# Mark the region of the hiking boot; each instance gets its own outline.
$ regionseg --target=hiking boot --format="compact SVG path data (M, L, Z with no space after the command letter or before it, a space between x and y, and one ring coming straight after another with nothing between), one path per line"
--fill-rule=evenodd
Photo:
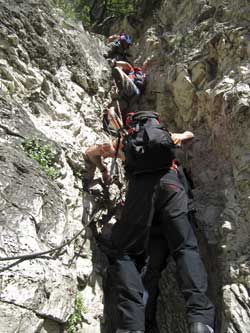
M214 330L209 326L199 322L194 322L196 323L192 323L189 328L189 332L192 333L214 333Z

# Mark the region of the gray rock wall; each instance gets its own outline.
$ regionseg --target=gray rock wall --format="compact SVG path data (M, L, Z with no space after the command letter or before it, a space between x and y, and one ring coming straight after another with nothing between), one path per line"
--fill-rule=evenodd
M249 147L250 75L249 58L250 52L249 1L162 1L160 8L156 8L152 15L147 17L137 45L133 50L135 62L141 63L147 58L155 58L155 63L148 77L148 85L144 103L145 107L155 108L172 131L192 130L196 135L192 149L183 153L184 162L191 170L195 186L194 192L197 203L202 254L210 276L211 296L217 305L217 331L222 332L249 332L250 319L249 314L249 207ZM162 294L158 312L161 319L162 332L186 332L182 306L176 306L176 302L168 300L176 298L174 289L168 286L173 268L169 268L162 282Z
M197 233L200 240L202 254L209 274L210 294L217 306L217 331L223 333L245 333L250 331L249 304L249 148L250 144L249 129L250 76L249 59L250 51L249 0L228 1L154 1L153 11L147 12L147 0L143 3L147 16L137 28L126 19L113 27L113 33L120 29L129 31L134 36L133 59L139 64L149 57L155 60L148 77L146 93L142 100L142 107L154 108L172 131L192 130L196 136L192 149L182 153L183 163L192 171L198 212L199 229ZM97 37L84 31L81 26L63 19L61 13L51 8L49 2L36 0L0 0L0 188L1 209L0 214L0 258L49 250L61 245L82 229L82 221L91 205L83 205L82 185L77 175L84 171L83 148L105 138L100 120L103 110L110 100L110 70L102 56L105 47ZM0 299L0 333L58 332L65 329L65 323L73 311L76 295L80 293L84 302L82 332L100 332L103 312L99 254L89 230L56 255L22 262L7 270L3 269L11 262L0 261L1 276ZM162 332L181 333L187 332L183 302L174 278L175 266L171 263L166 270L161 281L161 295L158 308L158 319ZM37 162L29 158L21 146L24 141L35 138L42 144L50 144L54 153L54 166L59 172L59 178L51 180Z
M11 1L0 1L0 175L0 199L1 203L0 222L0 258L9 257L41 252L56 248L72 238L82 227L84 211L82 185L78 174L84 172L83 148L92 144L102 137L100 133L102 110L109 101L110 71L102 55L105 50L104 44L97 38L84 31L81 26L64 20L61 12L53 9L48 1ZM58 332L63 330L65 322L74 311L74 303L76 296L80 294L83 301L82 316L84 320L81 332L100 332L100 321L103 313L101 280L98 274L99 270L97 260L92 260L92 252L95 246L90 230L82 233L79 237L59 251L42 257L20 262L11 268L6 269L13 261L0 261L1 274L0 301L1 310L0 321L0 333ZM25 141L35 139L41 146L50 145L53 155L54 167L60 175L55 179L51 179L37 162L28 157L22 146Z

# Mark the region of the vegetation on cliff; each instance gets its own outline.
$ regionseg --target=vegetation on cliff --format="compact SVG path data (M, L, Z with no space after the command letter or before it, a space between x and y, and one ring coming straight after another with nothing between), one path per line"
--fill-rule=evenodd
M92 1L88 0L53 0L54 4L58 7L62 9L67 17L82 21L85 28L89 28L93 23L100 22L106 18L111 16L116 17L123 17L126 15L135 14L138 7L139 1L137 0L107 0L103 1L97 0Z

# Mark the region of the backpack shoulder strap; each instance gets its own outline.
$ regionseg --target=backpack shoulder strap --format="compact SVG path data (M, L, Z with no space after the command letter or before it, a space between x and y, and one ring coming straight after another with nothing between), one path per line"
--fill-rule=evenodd
M137 113L136 111L132 117L132 121L137 121L149 119L158 119L159 121L159 114L157 112L151 111L138 111Z

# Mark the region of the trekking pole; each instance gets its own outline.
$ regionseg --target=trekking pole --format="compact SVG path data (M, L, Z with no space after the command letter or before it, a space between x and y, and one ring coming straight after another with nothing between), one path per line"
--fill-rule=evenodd
M120 107L118 100L116 100L116 104L118 112L118 116L121 121L122 121L122 115Z
M121 138L120 130L118 130L118 137L116 149L114 158L113 158L110 171L110 177L112 178L116 164L116 162L118 155L119 149Z
M116 101L116 106L117 112L114 118L113 114L110 114L110 115L114 122L117 127L117 131L118 137L117 144L115 152L115 155L112 161L110 172L110 177L112 178L116 165L117 158L118 156L121 139L121 132L125 130L124 129L122 125L122 115L119 103L120 102Z

